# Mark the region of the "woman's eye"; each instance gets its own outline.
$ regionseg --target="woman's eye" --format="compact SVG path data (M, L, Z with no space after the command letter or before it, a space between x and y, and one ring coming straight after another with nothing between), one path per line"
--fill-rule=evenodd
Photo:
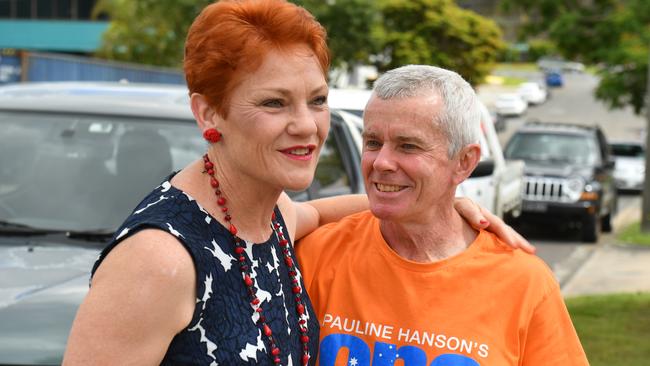
M327 97L325 96L320 96L316 98L311 102L315 105L323 105L327 104Z
M266 107L277 108L281 107L283 106L283 102L281 100L277 99L271 99L263 102L262 105Z

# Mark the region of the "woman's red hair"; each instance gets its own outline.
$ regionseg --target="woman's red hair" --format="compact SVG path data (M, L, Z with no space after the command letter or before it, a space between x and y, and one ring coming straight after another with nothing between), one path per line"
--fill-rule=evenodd
M185 47L184 68L186 80L190 93L201 93L222 117L227 117L230 95L244 72L254 72L261 64L267 52L301 44L308 46L316 56L326 79L330 61L325 30L307 10L284 0L221 0L207 6L197 17L189 29Z

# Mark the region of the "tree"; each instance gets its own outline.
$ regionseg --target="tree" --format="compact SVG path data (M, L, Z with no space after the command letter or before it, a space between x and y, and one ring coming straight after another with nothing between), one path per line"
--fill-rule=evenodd
M103 37L103 42L97 56L111 59L156 65L177 67L182 64L184 42L188 28L203 7L214 1L208 0L100 0L94 10L94 15L105 14L111 19L109 28ZM324 1L320 0L294 0L293 2L306 8L322 23L327 30L334 66L344 66L359 62L366 62L370 54L377 52L379 46L378 35L381 31L380 15L375 1L369 0Z
M642 113L646 88L647 67L650 42L650 3L646 0L601 0L587 1L565 0L502 0L502 6L507 11L523 11L527 15L522 35L544 34L555 43L560 54L567 58L599 65L600 83L596 90L596 97L607 103L614 109L631 105L637 114Z
M371 56L379 52L383 43L383 30L381 22L381 16L377 2L373 0L291 0L295 3L304 7L311 12L320 23L326 28L328 35L328 42L331 52L333 66L346 68L358 63L367 63Z
M450 0L291 0L310 11L328 31L328 41L332 56L332 65L346 69L357 64L374 63L382 70L412 63L434 64L454 70L476 85L490 70L499 50L503 47L500 30L496 24L472 12L460 9ZM164 66L179 67L182 63L184 42L187 30L194 18L212 0L100 0L94 10L95 15L106 14L111 20L110 26L104 35L102 45L97 55L104 58Z
M558 50L567 58L576 59L599 65L599 74L601 79L595 93L596 97L608 103L611 108L633 107L635 113L641 114L645 108L648 124L647 129L647 146L650 146L650 0L596 0L588 1L566 0L502 0L503 8L508 11L524 11L529 15L524 34L537 34L544 33L557 44ZM650 232L650 173L646 168L646 174L641 224L643 231ZM650 170L650 149L647 149L646 160Z
M203 7L212 2L208 0L99 0L93 11L93 15L107 14L110 19L110 24L102 39L102 44L97 53L98 56L110 59L162 66L178 67L182 66L184 41L190 24Z
M479 84L492 69L499 53L504 47L500 29L494 21L482 17L473 12L459 8L452 0L382 0L380 4L385 30L385 40L383 50L383 63L378 66L384 70L408 64L430 64L454 70L460 74L473 85Z

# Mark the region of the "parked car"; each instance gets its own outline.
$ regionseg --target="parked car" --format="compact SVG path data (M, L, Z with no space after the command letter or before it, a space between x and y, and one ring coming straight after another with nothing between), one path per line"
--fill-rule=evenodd
M496 111L490 111L490 116L493 122L494 127L497 132L502 132L506 130L507 126L506 121L507 123L507 118L504 116L496 113Z
M345 111L356 115L362 117L365 106L370 98L372 91L367 89L350 89L330 88L328 96L328 105L333 108Z
M100 251L140 199L173 171L178 170L203 154L206 146L192 116L185 87L153 85L123 85L116 83L47 83L0 87L0 221L0 365L57 365L61 363L69 330L78 306L87 292L90 270ZM361 193L364 188L359 166L361 141L354 116L332 109L332 128L321 154L314 182L306 191L291 194L298 199L314 198L344 193Z
M530 105L536 105L541 104L545 102L547 98L547 89L536 82L525 82L519 85L517 92L520 96L524 100Z
M643 189L645 179L646 151L644 144L639 141L618 140L610 142L611 153L615 158L615 162L614 176L617 189L621 190L641 192Z
M521 116L526 112L528 103L519 95L515 93L505 93L497 95L495 103L495 109L497 114L503 116Z
M524 162L512 160L506 161L490 114L485 106L481 103L481 129L483 133L480 140L481 148L481 160L471 176L459 185L456 192L457 196L469 197L475 202L486 208L498 216L509 222L520 215L522 207L522 198L524 166Z
M564 83L563 77L560 71L549 71L545 73L545 82L547 87L562 87Z
M505 148L506 159L521 159L525 161L525 170L522 215L518 218L518 222L539 222L553 228L557 225L566 225L570 228L578 228L583 242L597 242L600 231L612 231L611 219L617 208L617 195L613 177L614 159L610 154L605 136L598 127L558 123L528 123L514 133Z

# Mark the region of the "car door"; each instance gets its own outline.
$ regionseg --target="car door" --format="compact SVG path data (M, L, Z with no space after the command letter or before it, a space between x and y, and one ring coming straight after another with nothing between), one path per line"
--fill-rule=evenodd
M312 184L305 191L288 194L295 200L308 200L345 194L363 193L365 190L361 174L359 149L355 145L353 134L358 133L353 125L345 122L337 111L332 111L331 118L331 124L329 134L321 151L318 164Z

